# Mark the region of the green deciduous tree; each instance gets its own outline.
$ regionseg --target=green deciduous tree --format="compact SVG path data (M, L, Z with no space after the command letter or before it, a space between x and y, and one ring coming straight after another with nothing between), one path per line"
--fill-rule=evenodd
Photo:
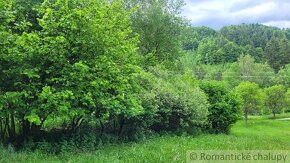
M264 95L263 91L259 88L258 84L249 82L241 82L235 89L235 90L238 94L242 100L243 106L244 115L246 123L247 123L249 113L257 112L257 110L261 110L263 106L264 102L265 95Z
M266 88L265 89L266 98L265 102L267 107L272 112L274 119L276 114L281 113L285 105L285 89L283 85L276 85Z
M179 52L181 49L181 34L182 30L185 25L184 21L180 15L181 8L184 4L182 0L173 1L167 0L152 0L137 1L132 1L132 3L139 6L139 10L137 10L133 16L133 25L132 27L134 31L139 34L139 51L143 58L143 66L147 67L152 66L164 62L171 62L179 57Z
M290 87L285 94L285 112L290 112Z
M9 1L9 3L0 3L5 13L0 25L2 31L0 38L1 42L0 59L1 77L0 81L1 105L0 123L3 127L1 133L10 138L14 138L16 134L21 138L25 138L30 134L40 129L47 119L51 118L55 115L67 120L68 128L74 130L85 121L89 119L105 124L116 122L115 133L120 135L126 120L142 113L143 109L138 94L141 88L135 79L140 68L136 66L137 46L138 41L136 35L132 33L131 24L132 11L126 10L123 6L123 2L118 0L110 2L105 1L85 0L72 1L64 0L45 0L41 6L25 5L26 9L13 9L14 5L19 7L20 1ZM27 20L24 27L20 29L13 26L17 21L23 19ZM28 11L37 15L37 20L24 19ZM15 133L14 128L18 129Z

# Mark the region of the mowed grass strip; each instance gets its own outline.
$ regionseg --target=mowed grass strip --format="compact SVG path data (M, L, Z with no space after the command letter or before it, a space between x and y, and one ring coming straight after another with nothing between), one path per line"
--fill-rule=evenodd
M101 149L90 153L79 153L75 154L69 153L63 153L60 155L49 155L39 152L30 153L26 152L14 152L13 150L5 149L0 149L0 162L81 162L157 162L185 162L186 156L186 151L191 150L258 150L290 150L290 121L286 120L282 121L271 119L267 119L270 117L251 117L247 126L243 120L238 122L232 127L230 135L222 134L214 135L206 134L193 137L194 136L177 136L167 135L135 143L107 145Z

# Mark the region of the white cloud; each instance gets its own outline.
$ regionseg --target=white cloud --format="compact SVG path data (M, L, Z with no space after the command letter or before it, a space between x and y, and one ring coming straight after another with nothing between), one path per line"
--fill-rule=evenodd
M182 15L191 21L194 26L201 26L203 25L212 27L217 29L225 25L245 23L260 23L267 24L267 22L290 21L290 14L287 13L290 8L290 1L280 0L254 0L256 1L248 0L194 0L184 0L187 4L184 8ZM281 24L277 23L272 23L273 26L281 27Z
M282 21L270 21L265 23L261 23L265 25L272 26L282 28L290 28L290 20L286 20Z
M269 2L267 3L262 4L252 7L246 8L236 12L232 13L233 14L229 13L229 14L233 16L245 16L249 17L254 16L259 16L265 14L270 11L277 7L277 4L273 2Z

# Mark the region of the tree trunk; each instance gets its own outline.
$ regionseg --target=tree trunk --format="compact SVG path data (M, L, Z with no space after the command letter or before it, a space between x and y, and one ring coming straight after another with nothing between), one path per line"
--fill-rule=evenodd
M245 116L245 121L247 127L248 124L248 109L246 109L244 114Z
M104 125L101 120L99 120L101 127L101 134L103 134L104 130Z
M28 136L30 133L30 122L29 121L24 119L24 115L22 118L22 139L25 140Z
M121 117L119 131L118 132L118 136L120 136L122 132L125 121L126 120L122 117Z
M10 118L11 124L11 128L10 126L11 132L10 138L13 143L15 140L16 133L15 126L15 121L13 113L12 113Z
M32 135L38 135L40 133L40 129L41 129L40 125L35 124L37 123L33 123L32 122L30 131Z
M116 134L116 118L114 118L113 123L113 133Z
M3 143L4 138L4 134L2 122L2 119L0 117L0 138Z
M5 140L6 136L7 130L9 123L7 120L7 117L6 117L4 125L3 134L3 142ZM7 114L7 116L8 116L8 115Z
M9 113L6 118L6 122L8 134L8 139L10 142L12 135L12 133L10 123L10 118Z

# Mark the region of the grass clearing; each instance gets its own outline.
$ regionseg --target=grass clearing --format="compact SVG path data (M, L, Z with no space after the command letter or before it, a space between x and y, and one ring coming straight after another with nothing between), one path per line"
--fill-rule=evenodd
M79 153L75 154L71 153L63 153L60 155L48 155L38 152L31 153L25 152L14 152L13 150L3 149L0 152L0 162L81 162L174 162L172 161L181 162L185 162L186 151L191 150L213 150L217 149L230 150L286 150L290 150L290 129L289 131L290 121L281 121L270 119L267 117L251 117L247 127L244 121L237 122L232 128L230 134L226 135L225 134L213 135L206 134L193 137L191 136L175 136L167 135L160 137L151 139L136 143L118 144L104 146L102 149L88 153ZM290 117L288 113L288 115L278 116L280 117Z

